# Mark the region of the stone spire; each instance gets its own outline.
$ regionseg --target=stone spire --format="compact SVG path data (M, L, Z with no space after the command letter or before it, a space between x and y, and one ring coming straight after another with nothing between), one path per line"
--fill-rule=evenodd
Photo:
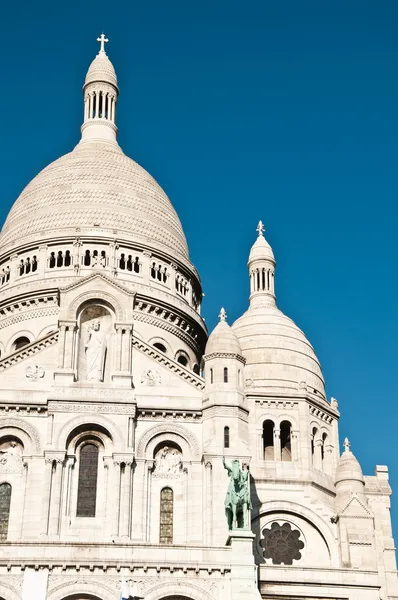
M85 82L83 87L84 97L84 122L82 126L82 141L93 139L115 142L117 133L116 120L116 105L119 92L115 70L105 51L105 44L109 42L103 32L97 40L100 44L99 52L91 64L86 75Z
M272 249L264 237L264 226L261 220L260 220L256 229L258 236L251 249L248 262L250 281L250 303L251 307L267 305L275 305L274 275L276 264Z

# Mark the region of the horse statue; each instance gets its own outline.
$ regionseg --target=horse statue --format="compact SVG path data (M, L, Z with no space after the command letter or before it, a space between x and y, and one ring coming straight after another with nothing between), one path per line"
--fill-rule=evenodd
M249 512L252 508L248 483L249 471L246 464L241 468L239 460L234 460L230 463L227 463L223 455L223 467L227 470L230 480L225 500L225 511L229 529L249 529Z

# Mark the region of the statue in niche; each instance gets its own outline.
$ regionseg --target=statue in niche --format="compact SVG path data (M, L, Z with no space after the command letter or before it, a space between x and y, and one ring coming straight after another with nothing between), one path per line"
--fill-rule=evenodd
M104 382L104 372L106 353L106 338L103 331L101 329L101 319L95 319L87 332L87 338L85 343L86 365L86 380L91 381Z
M158 477L168 477L175 478L180 476L182 471L182 460L181 453L175 448L165 446L157 452L155 459L155 468L154 475Z

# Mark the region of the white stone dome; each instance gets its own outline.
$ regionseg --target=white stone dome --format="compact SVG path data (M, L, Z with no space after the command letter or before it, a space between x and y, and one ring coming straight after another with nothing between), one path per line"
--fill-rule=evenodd
M12 207L1 232L0 247L2 252L36 238L43 241L69 235L80 236L86 233L105 234L132 239L150 247L155 247L186 260L188 256L188 248L179 218L164 191L144 169L125 155L117 144L99 140L90 140L79 144L72 152L63 156L49 165L36 176L23 191Z
M344 482L359 482L364 483L363 473L359 462L355 456L350 449L348 440L346 438L345 443L345 449L340 458L337 465L335 477L335 483L338 484Z
M217 353L230 353L242 355L241 347L238 338L232 329L225 320L222 319L214 329L208 339L205 351L206 355Z
M325 398L324 381L319 362L311 345L304 334L293 321L281 312L276 306L268 305L261 306L251 306L232 326L242 348L242 354L246 360L246 379L252 380L254 386L272 389L276 392L280 389L293 389L297 391L305 383L309 392L316 392L320 397Z
M274 254L271 247L267 241L263 236L264 235L259 235L256 240L251 249L249 256L249 264L255 261L260 260L269 260L275 262Z

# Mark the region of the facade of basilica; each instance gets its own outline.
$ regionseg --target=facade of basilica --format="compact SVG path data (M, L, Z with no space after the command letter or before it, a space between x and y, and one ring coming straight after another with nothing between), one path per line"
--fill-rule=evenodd
M13 205L0 235L0 600L117 600L128 596L150 600L324 600L398 600L395 551L390 518L390 490L387 467L377 465L374 476L365 476L346 439L340 456L337 400L327 400L320 363L304 333L277 308L274 287L275 259L260 222L248 260L250 294L248 310L231 326L222 308L219 323L209 337L200 312L202 293L200 278L189 258L187 243L177 215L164 191L144 169L125 155L117 143L116 110L119 91L115 71L100 36L100 50L88 70L84 85L84 119L81 139L73 151L50 164L31 181Z

